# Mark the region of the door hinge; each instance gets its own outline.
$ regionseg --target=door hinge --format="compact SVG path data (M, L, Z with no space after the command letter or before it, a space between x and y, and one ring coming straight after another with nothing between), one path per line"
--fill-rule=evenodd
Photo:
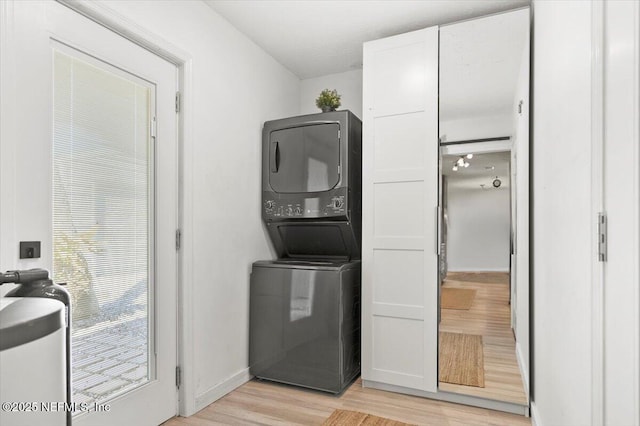
M180 366L176 366L176 387L179 388L180 388L181 384L181 370Z
M157 130L157 124L156 117L153 117L150 123L150 134L152 138L156 138Z
M603 213L598 213L598 225L597 229L598 239L598 260L601 262L605 262L607 259L607 241L608 237L607 232L607 216Z
M181 246L181 230L177 228L175 238L176 250L180 250Z
M181 102L181 94L180 92L176 92L175 99L175 109L176 113L180 112Z

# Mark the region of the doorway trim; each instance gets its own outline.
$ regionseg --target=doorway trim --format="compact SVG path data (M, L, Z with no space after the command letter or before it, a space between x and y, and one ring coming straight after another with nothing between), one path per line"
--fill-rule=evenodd
M511 151L513 147L513 142L511 136L507 139L502 139L499 141L473 142L469 143L451 144L440 144L441 155L459 155L471 153L474 154L483 154L499 152Z
M15 104L17 100L17 91L14 83L16 70L14 66L9 66L10 58L15 57L14 28L13 16L14 12L14 3L9 1L0 1L0 90L3 96L0 97L0 140L15 140L18 134L15 122L7 112L15 109ZM12 260L17 247L15 231L12 225L15 221L15 191L11 190L5 192L5 188L15 188L16 176L16 168L15 163L16 153L15 144L0 143L0 158L4 159L0 173L0 188L2 195L0 214L0 230L4 236L10 236L0 239L0 265L13 265ZM0 295L4 295L7 291L2 291Z
M592 224L597 224L599 214L604 212L604 61L604 0L596 0L591 3L592 14L591 65L591 94L592 98L591 109L591 180L592 204L591 208ZM598 256L598 242L595 238L592 244L591 281L591 300L592 318L591 327L592 369L592 389L591 408L592 424L604 424L604 276L604 267Z
M603 201L608 224L604 264L600 262L604 270L603 293L603 361L602 424L639 424L640 420L640 316L640 290L638 286L640 271L638 260L640 256L640 168L639 163L640 120L638 116L640 108L640 5L636 2L608 2L603 3L603 40L602 45L603 77L603 138L604 142L603 163Z
M192 71L193 66L191 54L157 35L145 29L135 22L96 2L82 2L71 0L55 0L61 4L75 11L175 65L178 71L177 84L180 95L176 103L177 110L178 170L178 224L182 242L178 250L177 305L178 316L177 333L177 357L180 370L180 382L178 388L178 405L175 415L188 416L195 413L196 409L194 372L193 331L193 320L192 316L194 291L193 284L193 263L187 259L193 259L193 249L191 244L193 232L193 219L191 215L193 202L192 184L193 180L193 141L192 122L193 118Z

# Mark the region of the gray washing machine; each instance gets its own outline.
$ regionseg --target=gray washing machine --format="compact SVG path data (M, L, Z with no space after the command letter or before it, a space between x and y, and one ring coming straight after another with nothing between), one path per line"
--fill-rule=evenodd
M309 261L289 260L261 261L253 263L250 284L250 373L260 378L339 394L360 373L360 261Z
M263 127L262 218L279 260L259 261L253 264L250 282L250 373L260 378L339 394L360 373L360 314L361 178L361 122L351 111L336 111L268 121Z

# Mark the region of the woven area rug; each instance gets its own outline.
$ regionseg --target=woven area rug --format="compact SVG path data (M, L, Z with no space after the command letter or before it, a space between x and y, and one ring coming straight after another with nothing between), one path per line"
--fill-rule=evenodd
M474 282L477 283L509 283L509 272L448 272L446 279L450 281Z
M476 289L441 288L441 309L467 310L470 309L475 298L476 293Z
M372 415L359 412L336 409L327 420L326 419L322 426L356 426L360 425L367 426L412 426L412 425Z
M478 387L484 387L484 364L482 336L456 333L439 332L439 380L443 382Z

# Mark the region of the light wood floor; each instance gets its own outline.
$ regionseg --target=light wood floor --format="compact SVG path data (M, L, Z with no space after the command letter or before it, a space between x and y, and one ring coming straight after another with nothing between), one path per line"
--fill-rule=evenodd
M358 411L417 425L453 425L531 426L530 419L522 416L366 388L362 388L360 378L339 397L319 392L264 381L252 380L189 418L177 417L165 422L164 426L257 425L321 425L335 409ZM443 310L440 329L444 331L482 335L484 344L485 376L485 389L441 383L441 390L524 404L526 400L515 356L515 345L510 326L510 310L508 302L508 274L473 274L452 274L444 285L448 287L477 289L476 298L469 311Z
M509 283L509 273L458 273L450 272L442 287L476 289L476 297L470 310L459 310L441 309L440 331L458 333L474 334L483 336L485 374L485 387L483 388L444 383L439 384L440 390L526 405L527 401L516 357L514 336L510 326Z
M530 419L522 416L388 392L362 387L360 378L339 397L315 391L311 391L289 386L254 380L250 381L189 418L177 417L165 422L164 426L206 426L223 424L228 425L321 425L335 409L358 411L417 425L478 426L531 426Z

